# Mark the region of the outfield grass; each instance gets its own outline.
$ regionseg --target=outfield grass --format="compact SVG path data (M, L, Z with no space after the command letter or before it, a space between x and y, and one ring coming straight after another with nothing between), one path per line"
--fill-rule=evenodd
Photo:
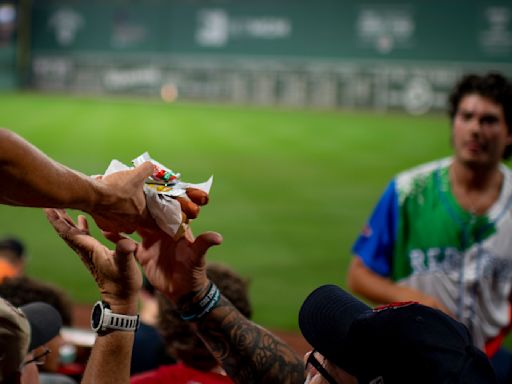
M295 330L298 309L305 296L314 288L323 283L334 283L344 285L351 245L387 182L397 171L450 153L448 120L443 116L414 117L396 114L326 111L283 110L190 104L165 104L155 101L86 98L29 94L0 94L0 125L19 133L56 160L87 174L101 173L113 157L126 163L146 150L157 160L182 173L184 180L192 182L205 181L212 173L215 177L210 202L193 225L195 232L214 229L224 235L224 244L211 252L208 259L227 263L251 280L251 295L255 309L255 320L266 326ZM76 301L91 302L99 298L92 280L77 258L53 232L39 209L0 207L0 234L16 234L27 243L30 255L29 274L65 287Z

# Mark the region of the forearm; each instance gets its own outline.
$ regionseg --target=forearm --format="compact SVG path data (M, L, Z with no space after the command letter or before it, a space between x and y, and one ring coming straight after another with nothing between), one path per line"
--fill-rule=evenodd
M253 383L263 384L272 383L279 383L300 384L304 383L304 366L301 358L286 344L268 331L245 318L227 299L222 296L219 305L203 319L198 324L198 333L217 359L221 362L224 368L234 382L246 384Z
M108 334L97 337L94 345L81 383L84 384L92 384L129 383L130 379L130 367L133 343L134 341L134 332L115 331Z
M82 379L81 384L103 384L117 383L121 384L130 382L130 370L134 337L134 332L113 330L103 335L98 335L95 342ZM136 304L128 304L126 305L112 305L111 308L114 313L130 315L136 314Z
M353 259L349 268L347 282L348 282L348 286L353 292L362 296L370 300L375 303L383 304L398 301L406 301L405 287L398 285L388 278L379 275L366 267L360 257L356 256Z
M66 167L51 159L35 147L17 135L5 129L0 129L0 179L2 183L2 192L0 196L0 203L14 205L40 207L69 208L74 208L90 212L102 190L99 183L87 176Z

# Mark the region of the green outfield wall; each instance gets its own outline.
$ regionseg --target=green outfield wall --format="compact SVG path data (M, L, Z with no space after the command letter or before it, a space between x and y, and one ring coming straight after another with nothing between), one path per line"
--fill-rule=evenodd
M308 0L251 1L245 0L207 1L203 0L91 1L82 0L66 1L33 1L31 12L31 84L40 89L103 93L135 93L158 97L164 85L176 88L181 98L270 105L404 109L412 113L422 113L443 107L447 90L462 72L498 70L512 75L512 5L509 1L455 0L404 1Z
M18 86L18 82L16 62L16 52L17 48L16 41L16 28L18 15L17 14L16 4L12 2L4 2L0 1L0 90L5 89L14 89Z

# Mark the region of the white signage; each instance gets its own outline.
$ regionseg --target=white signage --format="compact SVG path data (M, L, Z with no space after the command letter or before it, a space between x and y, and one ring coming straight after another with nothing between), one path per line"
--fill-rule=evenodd
M290 38L292 31L292 23L289 18L273 16L263 16L259 17L251 16L230 16L227 11L222 9L204 9L199 12L197 18L197 27L195 35L196 42L201 46L208 47L217 48L226 46L231 41L245 39L273 40Z

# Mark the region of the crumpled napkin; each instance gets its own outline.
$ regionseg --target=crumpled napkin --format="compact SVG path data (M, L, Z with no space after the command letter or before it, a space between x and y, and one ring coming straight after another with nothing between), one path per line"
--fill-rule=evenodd
M155 173L147 179L144 188L148 209L151 215L159 227L166 233L174 238L180 237L183 233L185 224L182 220L181 207L179 203L174 197L183 197L187 198L186 191L187 188L194 188L199 189L209 194L210 189L213 182L213 175L206 182L195 184L181 181L181 175L174 172L153 159L149 156L148 152L146 152L131 161L135 167L147 161L151 161L155 166ZM104 174L105 176L117 172L132 169L132 168L115 159L113 159ZM163 178L158 176L165 174Z

